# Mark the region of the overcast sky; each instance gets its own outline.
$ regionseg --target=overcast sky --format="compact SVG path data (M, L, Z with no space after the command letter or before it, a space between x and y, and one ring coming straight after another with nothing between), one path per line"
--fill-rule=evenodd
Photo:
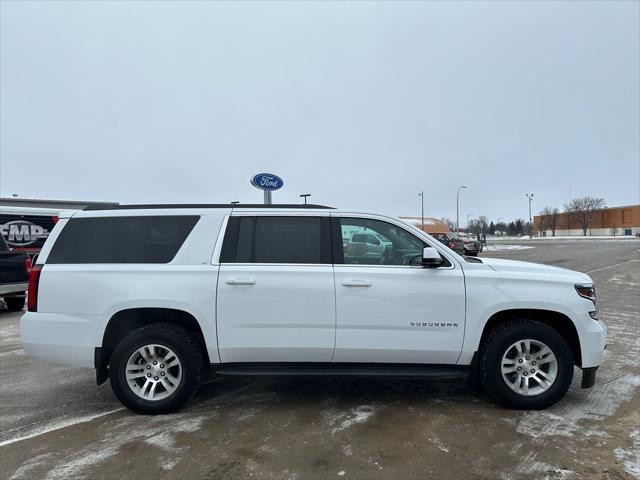
M286 186L274 194L274 202L299 202L298 194L312 193L312 202L400 215L420 215L419 191L425 190L425 215L454 218L457 186L468 185L461 195L461 224L469 213L508 218L528 216L526 193L534 193L534 214L547 205L561 207L571 196L597 195L613 206L640 202L640 2L631 1L392 3L281 3L1 1L0 196L130 202L262 202L262 194L248 183L251 174L270 171L283 177Z

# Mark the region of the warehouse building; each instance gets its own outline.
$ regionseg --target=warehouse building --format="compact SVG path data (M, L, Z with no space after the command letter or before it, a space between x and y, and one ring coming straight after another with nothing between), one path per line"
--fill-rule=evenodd
M640 235L640 205L632 205L618 207L606 208L596 211L593 215L589 227L587 231L587 235L599 236L633 236ZM563 212L558 215L555 234L557 236L583 236L583 229L575 214L570 212ZM547 220L543 216L539 215L534 217L534 231L543 236L552 236L552 231Z

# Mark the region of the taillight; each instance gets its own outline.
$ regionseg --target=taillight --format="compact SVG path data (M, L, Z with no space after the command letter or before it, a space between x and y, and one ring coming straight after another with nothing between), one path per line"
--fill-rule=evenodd
M455 242L449 242L449 248L454 249L456 245Z
M37 312L38 289L40 276L42 269L42 265L37 264L32 266L29 275L28 287L27 300L27 310L30 312Z
M30 257L27 255L25 259L25 263L24 265L26 273L29 274L31 270L32 266L32 263Z

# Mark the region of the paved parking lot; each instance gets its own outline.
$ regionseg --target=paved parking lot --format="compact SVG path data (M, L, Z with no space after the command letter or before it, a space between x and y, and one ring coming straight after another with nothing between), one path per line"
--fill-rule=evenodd
M512 242L535 248L496 250L486 255L552 264L588 272L597 281L601 317L610 330L608 349L594 389L580 390L578 371L567 397L549 410L538 412L509 411L496 405L463 383L416 380L335 379L221 379L205 386L192 404L178 414L154 417L138 416L120 407L108 385L96 386L93 371L42 363L26 357L21 349L18 328L19 315L0 311L0 428L0 479L96 479L135 478L208 480L238 478L297 479L319 478L372 479L475 478L492 479L545 478L640 479L640 241L550 241Z

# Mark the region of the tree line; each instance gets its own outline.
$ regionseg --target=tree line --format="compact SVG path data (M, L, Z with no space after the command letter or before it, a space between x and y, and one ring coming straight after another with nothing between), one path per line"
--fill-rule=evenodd
M500 221L491 221L485 216L479 216L478 218L469 220L467 227L459 230L468 233L478 235L506 235L510 236L531 235L533 226L525 219L519 218L508 222ZM596 212L607 206L603 198L588 196L573 199L564 205L563 211L568 214L570 219L576 221L581 227L585 236L593 221ZM540 212L541 220L540 227L541 231L551 230L553 237L560 227L559 222L561 211L558 207L547 206ZM455 223L448 219L442 219L453 232L455 229Z

